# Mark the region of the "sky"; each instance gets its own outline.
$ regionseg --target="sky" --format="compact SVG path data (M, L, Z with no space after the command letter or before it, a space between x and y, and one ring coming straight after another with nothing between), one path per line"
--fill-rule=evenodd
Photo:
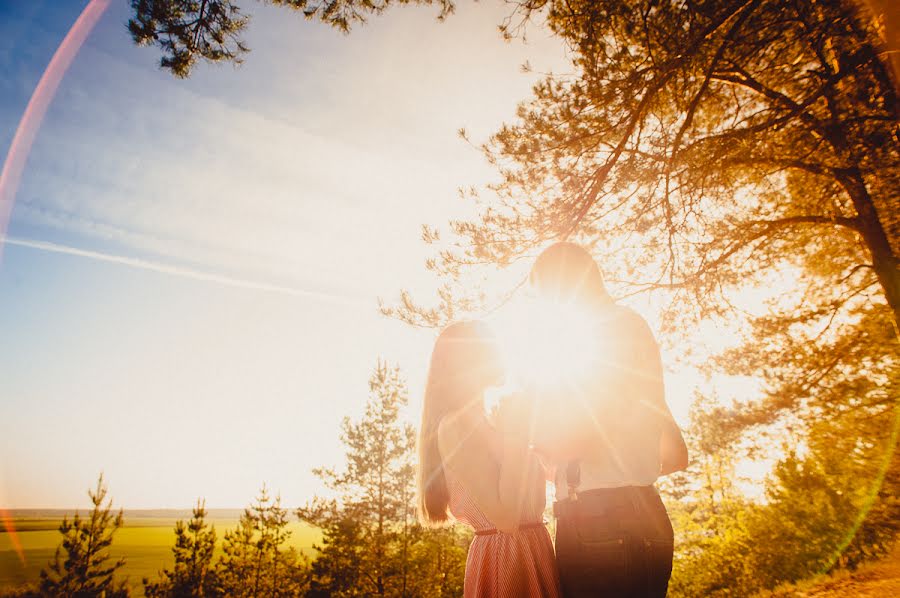
M241 67L200 65L187 81L158 69L158 50L133 46L126 29L130 3L113 0L67 71L39 129L18 187L0 266L0 505L8 508L70 508L87 506L87 490L102 471L116 504L128 508L186 508L203 496L210 508L247 505L264 482L292 507L323 490L311 469L341 463L340 421L363 413L369 376L378 357L400 365L409 383L410 404L405 416L415 422L434 334L379 315L377 298L393 299L403 287L427 297L435 282L423 265L430 252L420 239L422 223L439 224L472 214L473 206L457 198L457 187L485 183L497 176L475 147L456 136L462 126L477 143L511 118L541 72L566 70L566 48L537 26L529 31L528 42L505 43L496 29L508 10L500 3L460 3L456 15L439 24L434 7L400 7L346 36L287 11L247 0L242 5L253 17L244 39L252 49ZM0 156L7 152L28 100L55 50L87 2L79 0L0 1ZM691 391L672 370L667 378L675 417L685 426ZM526 60L536 72L521 72Z

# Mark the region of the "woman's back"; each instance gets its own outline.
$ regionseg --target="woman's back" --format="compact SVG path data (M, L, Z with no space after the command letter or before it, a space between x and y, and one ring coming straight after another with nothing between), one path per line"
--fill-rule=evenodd
M456 520L472 527L475 531L496 530L496 526L478 506L471 494L459 480L449 471L444 471L450 497L449 510ZM544 490L545 486L542 468L537 458L531 455L530 473L527 477L527 487L524 491L523 509L521 517L521 524L527 524L542 521L546 499Z
M596 340L591 367L575 379L567 379L548 389L536 389L531 392L537 402L535 442L547 456L557 462L557 489L566 488L566 483L558 477L564 474L568 461L577 460L581 468L580 487L598 488L654 484L660 471L659 446L665 408L659 352L651 331L641 317L629 308L610 304L599 310L593 322L588 323Z
M500 532L478 506L464 485L448 471L446 477L450 500L450 511L456 520L472 527L476 531L468 552L464 592L466 598L482 597L491 598L547 597L554 598L560 596L558 575L555 556L549 534L541 518L545 501L543 490L535 485L531 488L526 499L520 527L515 533Z
M605 308L600 320L597 333L600 345L597 370L591 383L584 385L600 399L585 397L588 404L593 401L595 410L596 441L588 452L581 457L581 486L587 488L597 488L627 486L646 486L655 483L659 472L659 443L663 420L664 396L662 371L657 344L647 324L635 311L623 306L613 305Z

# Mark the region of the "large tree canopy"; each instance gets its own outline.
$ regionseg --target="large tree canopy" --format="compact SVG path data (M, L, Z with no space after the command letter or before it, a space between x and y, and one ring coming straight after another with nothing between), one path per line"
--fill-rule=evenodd
M451 223L456 240L430 266L448 281L436 309L423 309L406 297L395 313L412 322L439 323L466 291L453 285L479 264L507 265L556 238L573 238L591 247L619 295L659 290L670 299L665 321L668 334L689 331L699 318L742 316L741 292L767 295L769 309L750 314L746 342L714 365L731 373L762 376L768 400L738 410L738 428L774 421L780 414L816 411L859 403L882 414L898 397L897 326L900 316L900 105L890 71L880 57L882 42L876 21L848 1L563 1L532 2L523 9L526 17L542 10L549 27L573 48L574 74L546 76L534 89L534 97L520 105L516 122L503 126L483 147L502 175L476 221Z
M535 87L535 97L520 106L518 121L501 129L484 147L504 177L479 221L453 224L464 250L444 254L435 268L452 276L463 266L486 262L502 265L554 238L573 237L593 246L606 271L629 290L666 289L702 308L721 312L719 289L752 283L771 266L791 263L833 280L808 307L818 308L850 292L871 288L889 304L896 320L900 314L900 278L897 255L900 248L898 98L879 54L877 34L849 3L769 2L564 2L532 3L531 10L545 8L549 27L575 49L575 75L548 77Z

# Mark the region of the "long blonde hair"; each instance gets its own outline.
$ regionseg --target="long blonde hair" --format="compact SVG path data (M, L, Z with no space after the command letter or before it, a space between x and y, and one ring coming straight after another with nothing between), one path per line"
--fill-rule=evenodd
M480 391L495 382L501 374L493 337L483 323L471 321L452 323L441 332L433 348L425 391L418 443L419 460L417 478L419 519L425 524L438 525L448 521L449 493L438 443L438 428L442 419L448 414L459 410Z

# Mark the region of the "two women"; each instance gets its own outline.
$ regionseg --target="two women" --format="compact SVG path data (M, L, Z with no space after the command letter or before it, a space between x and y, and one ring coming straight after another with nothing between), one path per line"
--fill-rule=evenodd
M452 517L475 528L475 536L468 554L465 578L465 597L583 596L664 597L671 571L673 544L671 524L653 485L657 477L687 467L687 450L663 396L659 349L642 317L614 303L606 292L599 270L588 252L569 242L550 246L536 261L531 282L538 291L560 301L579 303L590 315L585 325L606 341L607 351L596 362L591 374L571 391L541 397L539 392L504 401L491 422L484 411L484 391L504 379L496 345L483 325L471 322L453 324L441 333L433 350L420 430L419 507L424 521L440 525ZM556 555L542 520L546 479L555 479L557 527ZM545 472L534 450L540 451L550 470Z

